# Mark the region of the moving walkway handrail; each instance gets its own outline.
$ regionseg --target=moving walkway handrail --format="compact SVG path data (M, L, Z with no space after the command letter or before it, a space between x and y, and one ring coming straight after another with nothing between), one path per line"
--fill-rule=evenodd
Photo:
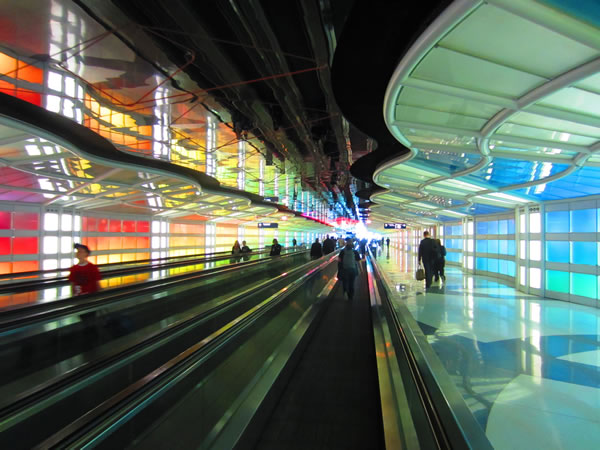
M103 278L109 278L149 271L160 270L187 265L199 264L229 259L236 256L229 253L216 255L207 254L203 258L193 259L189 256L185 257L191 259L154 264L135 264L139 262L130 262L135 267L125 267L112 270L101 271ZM57 285L68 283L68 276L61 276L52 278L19 280L0 284L0 294L7 292L12 292L34 288L33 290L47 289ZM260 250L246 255L260 255L265 253L269 250ZM68 272L68 269L57 271L49 271L49 273ZM115 265L124 265L121 263L115 263ZM157 260L147 260L151 262Z
M125 349L118 348L98 359L40 384L34 388L11 399L3 399L4 406L0 409L0 417L4 417L13 411L20 409L29 404L38 403L42 397L46 397L54 392L62 391L67 386L91 373L97 373L103 368L113 363L152 345L159 341L167 339L179 331L206 319L224 312L250 296L258 293L279 280L289 277L296 273L306 270L306 265L314 264L314 260L305 264L232 295L215 306L191 317L184 318L172 323L168 327L158 330L151 334L139 338L130 343Z
M201 365L231 339L248 329L254 323L286 298L313 275L332 262L334 258L330 256L299 278L209 335L122 391L114 395L66 427L58 431L35 448L50 448L58 445L73 448L82 448L87 443L93 441L97 443L101 441L101 434L115 424L126 421L131 412L156 398L191 371L193 367ZM305 270L306 265L315 264L311 261L296 270Z
M100 264L98 266L100 271L103 272L105 268L109 268L115 266L121 266L142 265L146 263L152 263L156 261L166 261L184 259L188 258L193 260L195 258L199 259L231 255L231 251L221 251L219 252L212 252L189 255L170 256L130 261ZM48 274L68 272L70 268L62 268L58 269L52 269L32 271L7 273L8 274L0 274L0 284L2 280L16 278L24 278ZM253 254L259 254L264 253L270 250L268 247L263 247L252 251ZM283 250L291 250L295 248L299 249L305 249L305 245L297 245L299 246L283 248Z
M212 276L216 273L225 273L229 271L234 271L240 268L265 263L274 259L270 257L257 261L240 262L221 267L205 269L200 272L180 274L171 276L165 279L149 280L142 284L128 285L101 291L92 294L88 294L58 300L51 302L40 302L29 304L20 308L5 309L0 312L0 333L28 323L32 323L93 308L102 307L130 296L132 291L139 294L150 293L187 281L197 280L204 277ZM305 252L293 252L276 258L287 258Z
M142 265L146 263L151 263L155 261L166 261L190 258L190 259L215 257L231 255L231 251L222 251L218 252L212 252L189 255L170 256L130 261L100 264L98 266L101 272L106 268L118 266ZM58 269L52 269L32 271L7 273L8 274L0 274L0 281L13 278L23 278L48 274L68 272L70 268L62 268ZM270 250L268 247L263 247L252 251L252 253L257 254L264 253ZM286 250L292 249L295 247L288 247L283 249ZM296 246L299 248L303 248L305 246Z
M410 409L403 391L402 384L414 383L429 425L429 430L438 448L489 450L493 449L484 431L479 425L430 344L402 300L390 286L393 285L378 266L375 258L369 258L368 265L369 285L371 289L373 315L379 317L382 326L389 331L388 340L382 345L386 348L383 353L388 364L387 370L389 377L386 396L382 391L382 399L387 398L388 402L396 402L396 408L389 404L382 405L386 445L393 449L400 433L405 433L409 427L405 427L407 419L401 414L410 414ZM398 367L391 359L405 357L411 373L399 374ZM418 435L410 436L409 447L418 448ZM381 346L376 350L382 352ZM393 344L391 349L389 343Z
M185 258L196 258L226 255L230 254L231 252L224 251L222 252L213 252L190 255L171 256L130 261L100 264L97 266L101 271L105 268L116 266L125 266L138 264L151 263L155 261L184 259ZM52 269L32 271L22 272L16 272L4 274L0 274L0 280L15 278L19 278L35 276L41 276L47 274L66 272L68 272L70 268L62 268L58 269ZM258 253L264 249L257 249Z

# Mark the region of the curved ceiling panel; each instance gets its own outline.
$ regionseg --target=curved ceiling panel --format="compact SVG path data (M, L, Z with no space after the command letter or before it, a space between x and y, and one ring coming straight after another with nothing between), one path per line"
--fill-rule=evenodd
M598 21L586 19L595 15L572 2L549 0L538 2L516 2L507 0L473 1L456 1L444 11L417 40L399 64L388 86L384 108L385 120L392 134L412 150L412 157L389 161L377 168L375 179L392 192L413 192L420 196L420 202L434 205L433 196L468 203L462 207L451 208L455 213L480 214L509 209L529 202L576 197L600 193L599 171L600 133L600 29ZM438 209L439 217L457 217Z

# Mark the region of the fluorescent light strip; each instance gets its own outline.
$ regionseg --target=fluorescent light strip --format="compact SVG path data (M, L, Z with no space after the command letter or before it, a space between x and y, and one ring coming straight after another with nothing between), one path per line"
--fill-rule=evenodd
M467 216L467 214L462 213L450 210L443 210L440 212L446 215L460 217Z
M529 200L522 199L522 198L507 194L501 193L491 193L487 195L490 196L499 198L519 203L529 203Z

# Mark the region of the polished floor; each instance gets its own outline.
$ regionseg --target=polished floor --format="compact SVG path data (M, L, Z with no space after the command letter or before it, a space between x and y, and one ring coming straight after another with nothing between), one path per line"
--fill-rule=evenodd
M500 281L485 277L466 275L458 268L448 267L446 283L437 282L425 293L424 282L414 281L414 257L404 252L384 249L378 261L425 334L495 449L600 449L600 309L527 295Z

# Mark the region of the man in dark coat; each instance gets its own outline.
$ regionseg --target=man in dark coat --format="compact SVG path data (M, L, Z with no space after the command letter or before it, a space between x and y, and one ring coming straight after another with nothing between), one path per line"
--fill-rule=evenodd
M418 251L418 259L419 265L422 261L425 273L426 288L430 288L432 282L434 267L434 265L438 257L439 249L434 240L430 238L429 231L424 231L424 240L421 240Z
M312 244L310 252L311 259L317 259L324 255L323 254L321 243L320 243L318 238L316 238L314 243Z
M323 243L322 250L323 248L323 253L326 254L332 253L335 249L335 241L334 239L327 236L324 242Z

